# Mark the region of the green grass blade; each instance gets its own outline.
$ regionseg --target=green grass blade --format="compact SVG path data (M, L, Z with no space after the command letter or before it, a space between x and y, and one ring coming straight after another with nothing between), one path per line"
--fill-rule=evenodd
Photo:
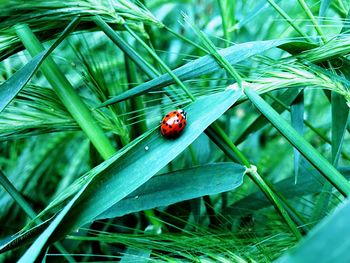
M152 132L122 156L116 155L98 166L84 176L90 178L89 174L98 172L86 189L71 208L57 229L53 238L54 239L61 237L70 231L86 223L94 220L94 218L121 200L151 178L156 173L179 154L201 134L209 125L223 114L242 95L241 91L236 91L228 90L223 92L200 98L188 106L186 109L188 117L188 124L182 136L175 140L168 140L161 136L158 129ZM212 108L203 115L203 109L208 107Z
M321 0L321 3L319 11L319 20L322 20L325 15L326 11L329 7L332 1L333 0Z
M317 169L345 196L348 196L350 193L350 185L346 179L318 152L301 136L291 126L288 122L287 122L267 103L254 91L246 86L245 91L246 95L249 99L259 110L293 146L299 150L304 157L312 163L315 167Z
M83 192L86 188L84 186L74 197L64 208L55 218L45 230L35 241L20 259L18 262L21 263L35 262L41 251L46 245L50 237L60 223Z
M116 161L104 171L93 179L90 185L79 200L75 207L67 217L67 222L61 226L62 232L65 233L70 230L83 224L91 221L98 215L125 197L130 193L147 181L157 172L178 155L204 131L208 126L225 112L241 95L240 91L234 92L229 90L220 93L200 98L195 102L186 107L188 118L188 124L183 134L177 140L168 140L161 136L159 130L154 131L147 137ZM211 107L211 110L203 114L203 108ZM147 162L147 166L143 165Z
M74 88L51 57L47 57L41 66L41 70L50 84L53 88L62 102L75 120L79 125L104 159L107 159L115 153L115 149L94 118L86 105ZM34 56L41 52L43 48L41 44L29 27L25 24L20 24L15 27L17 34L31 55Z
M268 122L264 116L262 115L261 115L256 119L242 132L240 136L236 139L235 144L239 144L243 142L250 134L264 127ZM279 100L284 102L284 104L289 105L294 101L300 92L300 90L296 89L287 89L284 93L279 96ZM279 113L281 113L286 109L282 106L277 102L274 102L270 105Z
M215 163L177 171L153 177L146 183L116 204L99 215L95 219L111 218L125 215L131 213L168 205L206 195L210 195L232 190L238 187L243 183L243 179L245 168L241 165L234 163ZM16 235L5 241L0 247L0 252L4 252L10 250L27 243L33 240L36 236L40 235L52 220L52 219L34 227L27 231Z
M336 168L338 165L338 161L340 156L345 133L347 127L347 123L349 112L349 108L344 97L332 91L331 95L332 117L332 137L331 141L332 153L332 163ZM332 186L330 183L326 183L322 189L322 191L318 198L313 211L312 221L318 221L326 215L328 210L329 203L331 199L332 193Z
M245 170L244 166L234 163L214 163L173 172L156 176L151 179L135 191L119 202L95 218L98 219L112 218L131 213L168 205L187 200L203 196L216 194L232 190L240 186L243 182L243 178Z
M53 218L51 218L26 231L17 233L16 234L4 239L0 241L0 253L3 253L10 250L15 249L19 247L27 244L33 241L49 226L50 222L52 222Z
M320 263L333 262L350 262L350 256L349 252L350 246L350 242L347 235L350 234L350 224L348 223L350 215L350 202L348 199L344 204L339 207L328 217L323 220L319 225L315 227L305 239L293 249L276 261L278 263L283 263L296 262L301 263L316 262Z
M16 202L25 212L30 218L34 218L36 215L34 211L23 197L17 190L13 185L8 179L4 173L0 170L0 183L11 196Z
M332 162L336 167L340 156L342 145L343 145L344 137L348 121L349 111L349 107L344 97L334 92L333 92L331 97L332 109Z
M98 16L93 20L98 27L121 49L125 54L127 54L130 59L146 74L151 78L154 78L158 76L158 73L156 69L139 55L130 47L128 43L123 40L109 25Z
M290 108L291 118L291 123L293 128L302 136L303 136L304 130L304 99L303 92L298 95L298 96L291 106ZM299 172L301 157L300 153L297 149L293 148L294 156L294 165L295 185L297 182Z
M269 41L263 41L249 42L238 44L222 50L218 51L218 53L229 61L229 63L234 64L243 61L248 58L261 53L278 46L293 41L283 40L273 40ZM210 54L190 62L174 70L173 73L182 81L195 78L201 75L211 73L221 69L221 67L216 60ZM164 74L159 77L151 80L112 98L99 105L101 107L116 103L147 92L151 90L164 87L175 83L174 79L168 74Z
M79 18L75 18L65 29L57 39L47 50L43 51L37 55L29 62L24 66L13 74L9 79L0 85L0 111L1 113L4 109L16 96L28 82L32 77L38 69L39 67L45 59L63 40L75 29L79 22Z
M302 160L300 167L300 175L297 186L294 183L294 175L280 181L274 184L274 189L288 199L291 198L301 198L308 195L317 194L321 192L323 187L326 182L323 176L312 166L305 160ZM271 203L260 190L245 197L234 203L225 210L222 214L226 214L236 216L241 216L266 207L271 206ZM344 175L346 179L350 180L350 171L349 167L340 167L339 169Z

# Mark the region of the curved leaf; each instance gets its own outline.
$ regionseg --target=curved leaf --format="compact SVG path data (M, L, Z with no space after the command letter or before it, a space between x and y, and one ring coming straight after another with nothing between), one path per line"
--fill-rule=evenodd
M308 236L293 249L274 262L283 263L296 262L301 263L316 262L320 263L333 262L350 262L350 256L349 252L350 246L350 240L347 235L350 234L350 226L349 222L350 212L350 201L348 200L337 209L332 215L326 218L317 226L312 230Z
M240 186L243 182L243 178L245 170L244 166L234 163L216 163L191 168L160 175L154 177L135 191L119 202L95 218L95 220L116 217L131 213L163 206L167 206L179 202L207 195L216 194L232 190Z
M36 255L44 246L51 235L51 243L74 229L94 220L94 218L124 198L143 184L184 150L213 122L235 103L242 94L241 91L226 90L226 91L200 98L186 107L188 119L188 124L182 135L175 140L170 140L166 139L160 135L159 130L155 130L122 155L117 153L108 160L102 163L84 176L90 178L88 182L68 204L30 248L31 253ZM31 261L36 259L29 258L29 253L24 259ZM204 111L204 108L210 108L210 111ZM92 178L90 173L95 174Z
M293 41L289 40L271 40L267 41L259 41L242 43L217 51L220 55L227 59L230 64L234 64L243 61L248 58L266 51L272 48ZM182 81L195 78L201 75L211 73L222 68L210 54L192 61L174 70L173 73ZM164 87L175 83L173 78L168 74L164 74L159 77L153 79L110 99L99 105L98 107L102 107L122 101L134 96L142 94L151 90Z

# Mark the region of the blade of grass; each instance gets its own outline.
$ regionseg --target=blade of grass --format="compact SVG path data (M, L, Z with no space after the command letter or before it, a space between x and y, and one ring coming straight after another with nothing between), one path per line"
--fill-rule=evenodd
M307 15L310 19L312 23L313 24L315 29L321 38L324 44L325 42L326 44L327 40L322 30L318 24L317 21L313 15L311 11L308 6L304 0L298 0L299 3L304 10Z
M301 92L296 99L292 104L290 108L291 118L291 123L293 128L302 136L303 136L304 130L304 99L303 92ZM297 184L297 182L299 171L301 158L300 153L297 149L293 148L294 156L294 166L295 184Z
M36 217L36 213L28 203L12 184L1 170L0 171L0 183L4 188L11 196L15 201L31 219L35 218ZM69 255L64 247L58 242L56 242L55 245L58 250L62 253L67 260L71 262L75 262L75 260ZM4 246L0 246L0 251L3 251Z
M332 109L332 159L333 165L337 166L341 151L344 140L344 138L348 121L349 113L349 107L344 97L338 94L333 92L331 97Z
M76 201L84 191L88 184L86 184L86 186L81 189L55 218L50 224L44 231L34 242L26 251L24 255L20 258L18 262L21 263L27 263L36 262L36 260L42 250L46 245L48 240L62 220L64 218Z
M230 47L219 51L218 52L232 64L237 63L257 54L264 52L272 48L293 41L287 40L274 40L270 41L263 41L249 42L236 45ZM204 74L208 74L221 69L220 65L217 62L210 54L190 62L172 71L181 81L194 78ZM176 83L170 74L164 74L159 77L155 78L136 87L112 98L99 105L100 108L111 104L116 103L147 92L156 89L164 87Z
M302 160L300 168L300 177L297 185L294 184L294 175L280 181L274 184L276 191L283 195L286 199L295 198L301 198L304 196L315 194L318 194L323 191L322 189L325 183L327 182L323 176L312 166L305 160ZM257 191L243 198L229 206L223 213L224 215L241 216L263 208L271 206L271 202L267 199L261 191ZM350 177L349 167L340 167L339 170L349 181Z
M116 151L93 117L87 107L78 95L70 83L55 63L53 59L48 56L41 66L41 70L46 77L48 81L54 89L64 105L91 141L103 158L107 160ZM32 56L42 52L43 48L39 41L27 25L22 24L15 27L17 33L19 37Z
M280 8L274 0L267 0L272 7L290 24L299 35L305 38L308 42L312 42L310 39L303 31L293 20L282 8Z
M322 20L325 15L326 11L329 7L332 1L333 0L321 0L321 3L318 16L319 16L319 21L323 21Z
M331 95L332 117L332 138L331 142L332 152L332 164L337 168L340 155L345 133L348 121L349 112L349 108L344 97L332 91ZM312 220L317 222L327 214L329 204L332 193L332 186L330 183L326 183L323 187L313 210Z
M243 178L245 170L244 166L234 163L214 163L176 171L154 177L135 191L107 210L94 219L112 218L148 209L152 209L158 207L167 206L179 202L203 196L216 194L232 190L240 186L243 182Z
M217 123L214 123L211 127L220 140L223 140L229 148L238 158L241 163L247 167L246 173L257 186L263 191L266 196L272 203L285 221L288 226L297 239L301 239L302 235L295 223L289 215L284 205L282 200L276 195L274 191L264 179L257 171L257 168L249 162L247 158L230 139ZM193 30L200 39L206 48L208 53L212 55L216 60L237 82L236 84L229 86L228 90L229 89L236 90L243 90L242 83L242 79L240 75L227 59L217 52L215 45L211 41L201 30L185 16L186 22ZM290 207L288 204L286 208ZM226 148L223 149L225 152Z
M350 201L346 200L344 204L340 205L332 215L326 218L312 230L308 236L294 248L274 262L280 263L297 262L303 263L314 262L324 263L329 262L350 262L350 255L348 252L350 248L350 241L347 237L350 232L350 225L348 222L350 215Z
M46 50L41 52L37 55L29 62L20 69L13 74L10 78L0 85L0 112L2 112L5 108L16 96L29 81L38 69L47 56L50 55L59 44L75 29L79 22L79 18L74 18L69 24L53 44Z
M96 16L93 20L96 25L114 42L125 54L127 54L130 59L146 74L151 78L155 78L159 76L159 74L157 70L149 63L134 51L119 35L115 33L113 29L100 17Z
M212 95L200 98L191 104L186 109L187 113L191 120L181 136L176 140L167 140L161 136L158 129L154 131L121 156L117 154L115 156L101 164L85 175L91 182L85 185L86 189L84 192L79 192L74 198L55 219L50 226L36 242L34 247L43 248L47 240L47 236L52 236L53 240L58 239L74 229L84 224L92 221L97 216L118 202L151 178L156 173L179 154L201 134L209 125L223 114L241 95L240 91L234 92L228 89L227 91ZM213 109L203 114L203 107ZM54 235L51 228L56 228ZM94 174L93 178L87 174Z
M250 88L246 86L244 89L244 92L249 99L258 109L285 138L296 148L300 151L302 155L314 165L336 188L342 195L347 196L350 194L350 185L338 171L319 153L292 128L289 123L288 123L268 104L254 91Z
M264 116L260 115L247 127L235 141L235 144L239 145L241 143L252 133L264 127L268 122ZM277 100L282 101L287 105L291 104L296 98L300 92L300 90L296 89L287 89ZM276 101L271 104L271 105L278 113L282 113L282 112L287 109L281 105L277 102Z

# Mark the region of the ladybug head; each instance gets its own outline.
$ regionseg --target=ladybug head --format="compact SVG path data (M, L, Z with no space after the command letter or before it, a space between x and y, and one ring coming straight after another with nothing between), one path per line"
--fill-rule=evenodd
M183 109L179 109L178 112L179 113L181 114L184 119L186 119L186 113Z

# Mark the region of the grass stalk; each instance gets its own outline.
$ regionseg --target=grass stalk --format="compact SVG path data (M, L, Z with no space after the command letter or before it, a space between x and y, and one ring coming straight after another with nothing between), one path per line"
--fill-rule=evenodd
M71 114L81 128L86 134L103 158L107 159L112 156L115 152L114 148L107 137L99 126L82 100L57 65L51 57L47 57L41 66L41 70L67 109ZM32 57L39 53L43 50L43 47L31 30L28 25L22 24L14 26L17 34Z
M21 194L8 179L4 173L0 170L0 183L4 188L6 191L22 209L28 216L30 219L34 219L36 217L36 213L35 212L30 205L24 198ZM76 262L73 257L72 258L60 242L57 242L53 244L58 250L68 261L69 262ZM42 222L39 218L38 222Z
M310 19L312 23L313 24L315 29L320 36L323 43L326 43L327 41L327 39L324 34L322 30L318 24L317 21L306 3L305 2L304 0L298 0L299 3L307 15Z
M185 93L192 101L195 101L195 97L192 94L183 83L172 71L160 58L153 50L153 49L148 46L130 27L126 24L124 24L125 29L134 37L136 41L142 45L152 56L166 71L175 81Z
M313 42L311 40L303 31L293 20L282 8L280 8L274 0L267 0L272 7L290 24L298 34L304 38L309 42Z

